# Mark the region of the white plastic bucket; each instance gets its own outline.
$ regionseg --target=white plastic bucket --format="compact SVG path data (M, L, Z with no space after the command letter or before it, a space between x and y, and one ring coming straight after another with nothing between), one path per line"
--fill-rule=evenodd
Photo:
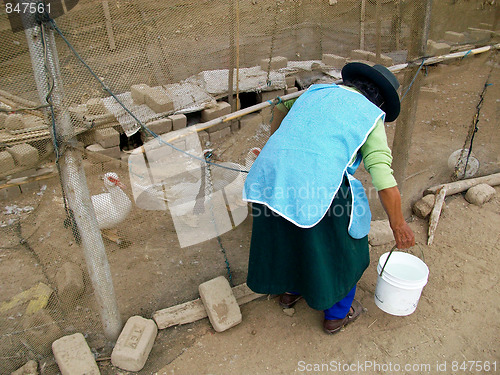
M429 271L427 265L417 257L407 253L394 251L387 262L381 277L380 273L390 252L385 253L380 257L377 269L378 278L375 293L375 302L378 307L385 312L397 316L404 316L409 315L414 312L417 306L423 287L427 284Z

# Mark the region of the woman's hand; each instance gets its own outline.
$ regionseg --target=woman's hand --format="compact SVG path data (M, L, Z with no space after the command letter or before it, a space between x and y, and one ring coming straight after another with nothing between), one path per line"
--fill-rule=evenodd
M406 249L411 247L415 245L415 237L413 232L409 226L405 221L404 223L395 227L391 227L394 237L396 241L396 247L399 249Z

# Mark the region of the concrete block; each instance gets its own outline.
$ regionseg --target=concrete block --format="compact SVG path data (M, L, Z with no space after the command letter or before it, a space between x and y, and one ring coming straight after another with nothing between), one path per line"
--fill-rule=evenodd
M298 92L298 88L296 87L290 87L286 89L285 90L285 94L290 94L296 92Z
M360 60L369 61L369 59L371 52L365 50L355 49L357 50L352 50L350 56L352 60Z
M84 293L85 287L83 273L80 267L76 264L70 262L66 262L57 271L55 279L58 296L64 307L69 309L74 307L75 301Z
M207 108L201 111L201 120L202 122L206 122L212 120L221 116L226 115L231 113L231 107L229 103L222 101L218 101L213 107ZM208 133L209 132L211 131L207 129Z
M423 219L427 218L430 214L434 206L435 199L435 195L434 194L430 194L425 196L418 201L413 205L413 211L416 216Z
M270 100L272 100L279 96L283 96L284 94L284 90L282 89L280 90L266 91L262 91L258 96L258 100L260 100L260 102L264 102Z
M286 68L288 62L287 58L280 56L276 56L271 59L267 58L266 59L262 59L260 63L261 69L265 71L272 70L277 70L282 68Z
M19 144L6 149L11 154L17 166L27 166L36 164L38 161L38 150L28 144Z
M146 103L145 99L147 90L151 87L145 84L138 84L136 85L132 85L131 88L131 94L134 104L141 105Z
M197 133L199 134L198 135L202 149L210 140L209 133L205 131L201 131Z
M121 157L121 153L120 148L119 146L107 148L103 148L100 144L92 144L94 145L87 146L86 149L88 151L97 153L110 157L118 159L122 158Z
M449 42L457 44L458 43L465 43L466 39L465 34L452 31L446 31L444 37L445 40Z
M384 66L389 67L393 65L393 59L387 55L381 54L380 59L378 62L380 64Z
M75 333L75 334L62 337L52 343L52 349L54 356L62 375L99 375L100 373L99 369L92 353L84 337L81 333Z
M4 124L4 126L8 131L19 130L24 129L25 127L23 119L23 115L19 114L11 114L6 117Z
M439 56L444 55L450 53L451 49L450 45L446 43L441 43L435 42L431 40L427 40L427 47L426 54L430 56Z
M145 92L145 101L147 106L157 113L170 112L174 110L174 105L172 99L162 90L158 88L148 88Z
M226 126L226 128L219 130L210 133L210 140L211 142L222 139L230 135L231 133L231 128L228 126Z
M478 42L485 42L490 40L492 35L492 34L491 30L486 30L473 28L469 28L468 30L472 39Z
M133 316L129 318L122 331L111 354L111 361L113 365L127 371L140 371L144 366L154 343L158 330L157 326L153 320L143 318L139 316Z
M1 151L0 154L0 174L6 174L10 172L11 170L15 168L15 164L13 156L8 152L6 151Z
M22 194L19 186L12 186L0 189L0 200L9 201L10 201L18 197Z
M102 115L107 113L108 112L101 99L97 98L92 98L87 101L86 105L88 114L93 115Z
M35 360L30 360L24 365L15 371L10 374L12 375L38 375L38 364Z
M214 329L218 332L224 331L240 323L242 319L240 308L228 282L225 277L221 276L199 285L199 289L200 297L205 307L210 321Z
M256 128L258 126L263 123L263 120L261 114L257 113L253 113L248 115L244 116L240 119L240 128L243 128L248 126L252 126Z
M465 193L465 198L469 203L481 206L490 200L495 196L496 192L494 188L487 184L480 184L473 187L469 188L466 194Z
M170 118L163 118L148 123L147 122L146 127L153 132L158 135L166 133L172 130L172 119Z
M289 88L294 87L296 82L296 77L294 76L286 76L285 78L286 86Z
M372 246L376 246L385 244L389 243L394 240L394 236L389 224L389 220L379 220L371 222L371 228L368 237L369 242Z
M172 130L177 130L185 128L187 125L187 119L186 115L182 114L174 114L176 115L171 115L168 117L172 122Z
M121 145L120 144L120 136L119 132L112 128L106 128L104 129L100 129L96 130L95 134L95 138L97 142L98 143L104 148L109 148L117 146Z
M43 309L36 312L35 314L24 317L23 326L25 333L25 338L30 346L36 349L38 353L44 356L50 354L51 344L56 340L63 336L63 334L60 328L55 321L46 310Z
M332 54L323 54L322 57L322 61L325 65L333 67L337 69L341 69L346 63L347 59L341 56L336 55Z

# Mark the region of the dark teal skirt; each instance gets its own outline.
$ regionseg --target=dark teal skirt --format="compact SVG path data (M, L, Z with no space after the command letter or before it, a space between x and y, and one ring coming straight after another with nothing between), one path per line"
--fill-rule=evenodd
M351 195L347 180L345 179L324 218L312 228L302 228L298 227L261 204L252 204L253 225L248 269L247 284L254 292L266 294L280 294L286 292L294 292L302 295L310 307L319 310L328 309L346 296L359 280L369 264L369 250L367 236L361 239L353 239L348 233L351 204Z

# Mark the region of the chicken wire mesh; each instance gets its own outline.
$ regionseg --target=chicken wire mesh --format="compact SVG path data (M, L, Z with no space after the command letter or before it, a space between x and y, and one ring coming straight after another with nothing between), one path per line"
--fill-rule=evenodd
M224 273L234 285L245 282L251 223L246 205L240 199L245 173L269 136L270 107L203 129L199 124L242 107L246 108L319 82L332 82L339 79L341 66L351 60L366 60L392 66L421 56L407 56L413 34L412 15L426 10L426 1L324 0L168 1L81 0L52 22L28 31L12 31L7 4L0 10L0 77L0 200L2 204L0 266L1 282L0 331L1 373L11 372L30 359L36 360L44 373L57 373L50 344L61 336L82 331L96 357L110 355L109 322L119 325L132 314L150 317L157 310L197 298L197 285ZM454 52L489 43L498 18L495 1L433 2L428 38L440 43L446 37ZM54 120L45 98L54 103ZM38 54L29 46L38 43Z

